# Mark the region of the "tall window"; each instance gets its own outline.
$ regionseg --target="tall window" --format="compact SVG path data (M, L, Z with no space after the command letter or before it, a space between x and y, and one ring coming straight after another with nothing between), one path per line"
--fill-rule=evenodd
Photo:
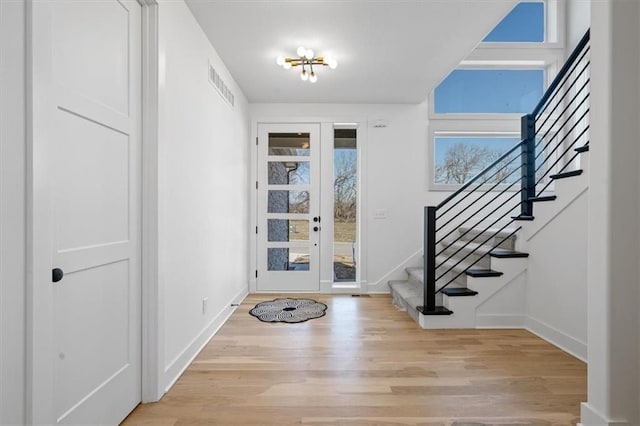
M564 48L557 40L560 5L556 0L533 1L521 1L485 37L478 47L437 85L430 96L429 137L431 165L430 184L432 189L453 190L473 177L520 141L520 116L531 112L544 93L549 75L554 74L558 64L563 61ZM518 172L508 167L504 171L507 176L505 183L517 182Z
M334 241L333 245L334 255L334 282L356 282L357 203L358 199L358 169L356 128L352 129L334 129Z

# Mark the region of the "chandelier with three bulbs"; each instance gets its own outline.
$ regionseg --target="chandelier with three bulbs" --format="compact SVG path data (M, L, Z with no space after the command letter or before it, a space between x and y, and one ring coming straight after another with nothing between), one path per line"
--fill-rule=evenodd
M276 62L284 68L289 69L293 67L301 66L301 73L300 78L304 81L316 82L318 78L313 66L327 66L334 70L338 64L334 57L322 56L314 56L313 50L305 48L301 46L297 50L298 57L294 58L278 56Z

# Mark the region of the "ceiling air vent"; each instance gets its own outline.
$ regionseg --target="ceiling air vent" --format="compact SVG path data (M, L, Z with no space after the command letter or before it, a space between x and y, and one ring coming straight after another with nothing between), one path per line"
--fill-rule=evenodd
M221 96L232 106L234 106L235 100L234 95L211 64L209 64L208 80L216 89Z

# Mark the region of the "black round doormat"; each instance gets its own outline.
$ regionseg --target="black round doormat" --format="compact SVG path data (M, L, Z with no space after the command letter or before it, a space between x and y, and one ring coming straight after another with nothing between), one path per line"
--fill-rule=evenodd
M328 305L316 301L312 299L302 299L280 298L271 301L267 301L259 303L252 309L248 312L253 316L264 322L274 322L297 323L306 321L324 316Z

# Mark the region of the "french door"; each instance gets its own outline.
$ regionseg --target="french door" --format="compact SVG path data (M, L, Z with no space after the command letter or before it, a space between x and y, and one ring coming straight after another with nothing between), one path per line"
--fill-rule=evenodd
M319 165L320 143L320 124L260 124L258 128L258 174L257 279L257 290L266 292L289 291L311 292L320 290L319 263L321 223L320 212L320 169Z

